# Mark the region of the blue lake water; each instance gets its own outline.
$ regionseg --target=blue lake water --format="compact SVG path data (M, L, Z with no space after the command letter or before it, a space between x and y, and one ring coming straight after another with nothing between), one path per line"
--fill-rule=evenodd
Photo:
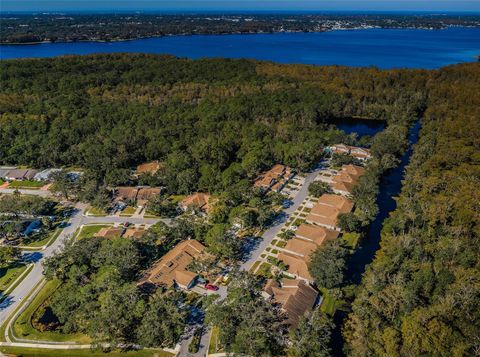
M298 63L323 65L374 66L382 68L396 68L403 67L431 69L454 63L476 61L475 56L480 55L480 28L450 28L443 30L383 29L336 31L320 33L288 33L245 35L216 35L172 36L110 43L98 42L48 43L33 45L0 45L0 59L43 57L50 57L62 55L122 52L135 52L163 54L167 53L182 57L196 58L209 57L252 58L262 60L268 60L284 63Z

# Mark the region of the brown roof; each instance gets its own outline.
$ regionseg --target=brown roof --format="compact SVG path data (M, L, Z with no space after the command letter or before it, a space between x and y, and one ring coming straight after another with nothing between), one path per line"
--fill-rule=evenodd
M196 277L196 273L188 272L186 268L205 248L202 244L195 240L185 240L178 244L155 263L153 265L146 273L144 278L140 282L140 284L148 282L157 285L166 285L168 288L176 283L182 287L188 287L192 280Z
M157 160L150 162L141 164L137 166L136 173L137 175L148 174L154 174L159 171L159 169L164 165Z
M355 185L354 183L344 182L334 182L331 184L331 188L336 192L337 191L344 192L350 194L353 192L353 187L354 189Z
M341 171L348 173L348 174L356 176L360 176L364 174L365 172L365 168L361 166L353 165L349 164L351 165L343 165Z
M316 206L323 205L321 206L326 206L338 209L340 213L346 213L350 212L353 208L353 202L346 198L342 196L331 194L323 194L319 199L316 205Z
M287 272L301 278L311 281L314 281L310 274L308 270L307 260L304 258L287 253L283 252L279 252L278 259L284 262L288 267Z
M22 180L27 174L29 170L27 169L12 169L14 170L9 170L7 177L11 179L20 180Z
M198 193L198 192L186 197L181 201L181 205L184 207L192 207L200 209L205 211L209 209L209 201L211 196L209 194L203 193Z
M123 228L117 227L118 228L110 227L105 227L101 229L99 229L101 230L94 235L96 237L113 238L122 236Z
M141 238L146 232L147 231L143 229L133 228L128 228L123 235L123 237L128 238Z
M162 190L162 188L140 188L137 195L137 199L140 200L148 200L152 197L161 194Z
M275 302L281 305L282 309L287 315L287 323L290 325L296 326L300 318L307 312L311 310L314 306L318 297L318 292L305 282L297 279L284 279L279 283L274 280L268 280L264 290Z
M135 187L118 187L114 190L116 190L116 195L117 199L135 201L139 190L139 188Z
M320 245L327 240L332 240L338 238L339 232L327 229L328 228L320 227L315 225L305 224L301 224L295 233L297 238L308 240Z
M284 165L280 164L276 164L269 170L260 174L254 182L254 186L257 187L269 188L273 185L276 185L275 189L281 188L279 182L284 175L289 177L291 173L291 169Z
M303 257L307 257L317 249L318 245L310 241L305 240L297 238L294 238L289 240L284 248L284 250L285 250L292 254L298 255Z

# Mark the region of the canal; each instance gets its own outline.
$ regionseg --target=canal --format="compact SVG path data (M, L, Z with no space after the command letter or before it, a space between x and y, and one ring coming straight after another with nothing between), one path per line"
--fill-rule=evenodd
M420 121L418 121L410 128L409 137L409 146L407 150L401 158L399 165L395 168L387 172L382 178L379 188L379 194L376 201L379 209L379 213L369 227L366 235L352 256L347 260L347 264L345 278L347 284L360 284L363 274L368 266L373 260L376 252L380 247L381 233L384 221L396 207L396 202L393 198L400 195L405 169L409 162L413 150L413 146L418 140L420 128ZM350 126L346 121L337 126L348 134L356 132L359 137L366 135L372 135L384 129L384 122L370 121L370 123L354 123ZM336 329L335 329L332 337L333 343L333 351L335 356L343 356L343 340L341 334L341 327L347 314L341 311L337 311L335 318Z

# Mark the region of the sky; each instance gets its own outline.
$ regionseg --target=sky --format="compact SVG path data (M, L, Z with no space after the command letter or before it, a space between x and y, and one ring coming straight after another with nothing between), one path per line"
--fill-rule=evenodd
M127 0L0 0L0 12L30 11L39 11L46 12L50 11L69 12L81 11L86 12L104 11L108 12L125 11L226 11L418 11L441 12L480 12L480 0L351 0L262 0L258 1L246 0Z

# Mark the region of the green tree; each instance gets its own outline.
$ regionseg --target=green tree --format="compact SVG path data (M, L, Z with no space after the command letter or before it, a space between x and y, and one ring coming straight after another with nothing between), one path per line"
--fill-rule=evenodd
M310 195L311 195L315 197L319 197L323 195L324 194L332 192L328 184L320 181L315 181L311 183L310 183L308 187L309 196Z
M333 355L330 347L331 345L331 336L334 324L330 318L324 313L320 309L316 309L308 316L301 318L296 328L290 330L290 345L288 349L288 355L294 357L325 357Z
M337 240L331 240L320 246L319 246L311 256L309 267L309 271L318 286L326 288L331 288L339 286L343 280L343 273L345 266L345 259L347 252L345 248L343 248Z

